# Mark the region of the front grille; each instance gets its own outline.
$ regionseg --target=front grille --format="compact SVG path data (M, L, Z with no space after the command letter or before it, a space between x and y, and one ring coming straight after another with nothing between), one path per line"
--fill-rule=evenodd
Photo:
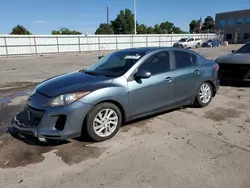
M232 64L220 63L219 65L220 69L219 70L219 74L220 78L236 79L250 79L250 65L246 64Z
M14 120L15 124L19 126L21 128L34 128L38 126L43 116L44 111L38 111L34 110L29 107L26 107L25 109L15 116Z

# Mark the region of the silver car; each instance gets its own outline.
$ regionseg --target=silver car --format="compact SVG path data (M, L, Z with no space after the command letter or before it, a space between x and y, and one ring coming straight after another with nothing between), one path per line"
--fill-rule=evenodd
M96 63L84 70L77 71L57 76L44 81L37 86L28 99L27 104L23 111L16 115L13 119L10 130L13 134L28 135L49 140L60 140L78 137L86 132L93 141L104 141L114 136L118 131L120 126L125 122L171 109L187 105L195 105L199 107L203 107L207 106L215 95L219 87L218 72L219 67L217 63L189 50L169 47L146 47L144 48L134 48L117 51L101 58Z

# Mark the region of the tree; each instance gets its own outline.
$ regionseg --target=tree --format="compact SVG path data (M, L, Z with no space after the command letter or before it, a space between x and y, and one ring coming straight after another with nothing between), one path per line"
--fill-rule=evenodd
M100 24L98 29L97 29L95 33L96 35L101 34L114 34L114 33L113 29L110 24L103 23L101 24Z
M18 25L13 28L11 33L9 34L16 35L29 35L33 34L30 32L24 27L20 25Z
M178 27L173 26L173 30L172 28L173 34L184 34L189 33L182 30Z
M111 25L114 31L114 34L133 34L134 32L134 16L131 11L132 10L126 9L125 10L121 10L114 21L111 21Z
M80 35L81 33L81 32L74 30L70 30L67 28L61 28L60 30L56 31L57 30L52 30L51 34L54 35Z
M147 34L147 30L148 32L147 28L148 29L146 25L142 24L137 24L137 34Z
M147 27L147 32L145 33L150 34L154 34L154 28L150 26L151 27Z
M200 21L201 20L192 20L189 25L189 32L192 33L199 33Z
M207 16L204 20L203 26L203 30L210 30L215 28L215 25L213 17L209 16Z

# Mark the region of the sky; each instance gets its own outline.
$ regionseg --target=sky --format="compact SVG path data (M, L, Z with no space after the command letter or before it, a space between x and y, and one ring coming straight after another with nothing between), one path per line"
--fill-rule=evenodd
M106 13L107 5L109 8L110 16L110 20L115 19L120 10L127 8L133 11L133 0L0 0L0 34L7 34L11 32L12 28L18 24L25 27L34 34L50 34L52 30L57 30L63 27L77 30L83 33L93 34L100 23L106 23ZM137 8L137 20L140 24L144 24L153 26L162 22L168 21L174 23L175 25L183 30L188 31L190 21L194 19L204 18L207 16L215 17L215 13L246 9L250 9L250 0L179 0L136 0Z

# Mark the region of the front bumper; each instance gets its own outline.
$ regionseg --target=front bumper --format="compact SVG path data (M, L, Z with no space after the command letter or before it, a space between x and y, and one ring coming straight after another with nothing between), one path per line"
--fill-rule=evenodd
M25 109L14 117L9 128L9 132L16 133L23 136L27 135L39 138L64 140L81 136L84 119L87 114L92 107L92 105L77 101L78 102L65 106L61 107L49 108L45 110L34 108L28 105L25 108Z

